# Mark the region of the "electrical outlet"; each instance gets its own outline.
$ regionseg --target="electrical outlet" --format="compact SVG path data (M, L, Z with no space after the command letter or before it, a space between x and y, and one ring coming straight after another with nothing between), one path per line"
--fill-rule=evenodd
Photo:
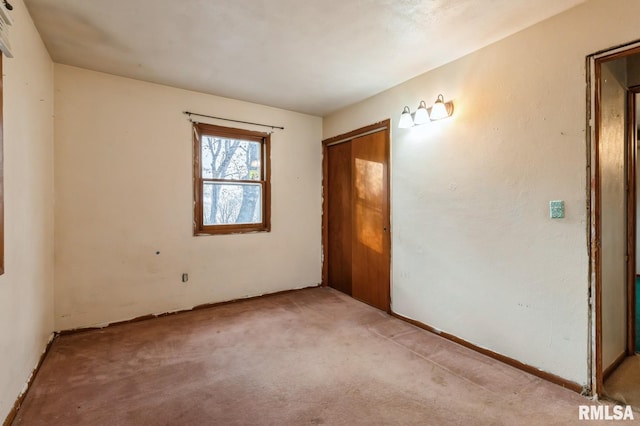
M564 201L560 200L557 200L549 202L550 216L551 219L560 219L565 217L565 210Z

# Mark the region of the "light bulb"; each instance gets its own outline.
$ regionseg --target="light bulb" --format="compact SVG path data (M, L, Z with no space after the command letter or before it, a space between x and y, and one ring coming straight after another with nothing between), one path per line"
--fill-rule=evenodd
M411 115L410 110L408 106L405 106L401 115L400 118L398 125L399 128L409 128L413 126L414 124L413 119Z

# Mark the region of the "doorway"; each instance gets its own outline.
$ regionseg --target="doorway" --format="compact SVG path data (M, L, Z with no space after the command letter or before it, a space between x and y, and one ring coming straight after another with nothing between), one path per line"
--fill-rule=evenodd
M591 227L591 284L590 292L592 327L592 393L640 407L640 358L637 354L640 340L636 335L639 326L636 299L640 260L637 256L638 189L638 114L640 98L640 42L588 57L589 68L591 145L590 149L591 191L590 213Z
M390 119L323 141L323 256L323 285L332 287L357 299L385 311L390 312L390 181L389 177L390 139Z

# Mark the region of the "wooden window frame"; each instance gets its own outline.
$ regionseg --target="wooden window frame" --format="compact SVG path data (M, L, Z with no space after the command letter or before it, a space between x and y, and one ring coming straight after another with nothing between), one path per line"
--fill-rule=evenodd
M269 133L260 132L201 123L193 123L193 203L194 211L193 224L195 236L239 233L270 232L270 148L271 142ZM261 169L262 179L247 181L232 179L211 179L202 177L201 152L201 136L212 136L256 142L260 142L262 160ZM262 204L262 222L246 224L225 224L205 225L203 213L203 186L204 182L232 182L261 184L262 190L261 198Z
M5 240L4 211L4 150L3 146L4 134L3 105L3 96L4 98L3 89L3 56L0 52L0 275L5 274Z

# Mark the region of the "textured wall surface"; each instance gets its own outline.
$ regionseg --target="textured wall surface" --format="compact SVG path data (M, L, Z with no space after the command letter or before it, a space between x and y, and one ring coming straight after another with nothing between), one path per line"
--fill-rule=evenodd
M56 330L103 324L147 314L190 308L195 305L229 300L318 284L321 277L321 118L167 87L55 64L56 159L56 287L55 304ZM283 126L272 135L271 161L272 167L272 232L266 233L193 237L192 226L192 126L182 112L187 110L212 115ZM189 282L181 283L181 273L189 273Z
M365 101L325 117L323 138L330 137L389 117L393 120L392 139L392 279L393 311L438 328L479 345L579 383L588 383L588 285L586 133L586 55L640 38L635 20L640 10L640 2L593 0L458 60L402 84ZM415 110L421 99L431 104L439 93L456 103L453 118L406 130L397 128L397 121L404 104ZM566 219L549 219L549 200L565 200Z
M21 0L12 1L14 23L10 28L13 59L3 58L3 100L5 220L5 274L0 277L0 382L0 420L4 420L37 363L53 330L53 190L53 64Z

